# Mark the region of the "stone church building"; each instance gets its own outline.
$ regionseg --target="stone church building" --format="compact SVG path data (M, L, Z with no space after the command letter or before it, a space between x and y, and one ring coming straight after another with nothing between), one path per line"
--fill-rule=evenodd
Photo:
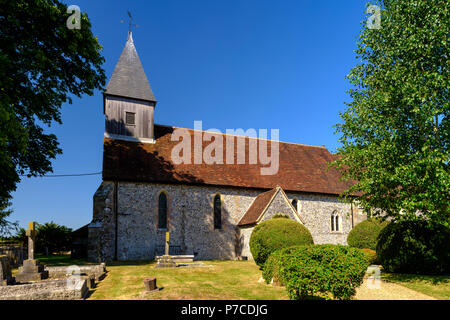
M341 202L337 196L350 186L340 180L340 174L333 168L329 169L328 163L335 158L325 147L279 142L279 171L272 175L260 175L260 165L247 163L223 164L175 164L171 158L172 149L179 141L172 141L171 135L177 127L154 124L156 102L130 34L104 94L103 109L106 118L103 157L102 182L93 198L93 220L88 226L88 258L93 261L153 259L156 255L164 253L165 233L170 231L170 254L193 254L196 260L252 258L249 248L250 235L256 225L278 213L284 214L306 226L310 231L316 244L328 243L344 244L351 228L366 217L354 204ZM246 151L255 138L224 135L224 138L243 142ZM196 130L185 129L192 136Z

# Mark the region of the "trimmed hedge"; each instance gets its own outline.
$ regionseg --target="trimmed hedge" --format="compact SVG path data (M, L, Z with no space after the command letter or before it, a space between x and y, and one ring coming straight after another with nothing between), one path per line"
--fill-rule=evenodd
M380 232L377 248L377 255L382 266L388 272L422 274L450 274L450 228L446 227L442 225L420 220L416 221L406 221L406 220L391 223Z
M284 255L283 249L275 251L271 254L264 265L262 275L265 280L267 284L269 284L273 281L275 283L282 285L284 285L283 281L281 278L280 273L279 273L282 261L283 253Z
M272 252L280 249L297 245L306 245L313 244L313 239L311 234L307 228L300 223L290 219L282 218L273 218L262 222L255 227L251 235L249 244L252 255L256 263L261 267L262 267Z
M371 249L366 248L360 249L360 250L366 254L366 257L370 265L379 263L378 262L376 251Z
M296 246L283 249L274 253L274 257L268 260L267 269L264 266L264 273L266 282L270 282L269 278L271 274L280 278L280 282L285 285L290 299L295 300L303 299L318 295L327 296L331 294L335 299L350 299L356 292L356 288L361 285L366 271L369 264L365 255L360 249L339 245L316 245L312 246Z
M347 242L349 246L358 248L362 249L366 248L374 250L376 249L377 241L378 236L382 229L388 225L388 221L382 222L377 219L368 219L356 225L349 233L347 238Z

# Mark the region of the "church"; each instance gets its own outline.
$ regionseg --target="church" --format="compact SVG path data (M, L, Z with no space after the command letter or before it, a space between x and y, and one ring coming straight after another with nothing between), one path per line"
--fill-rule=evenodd
M157 101L153 93L138 55L130 31L127 41L103 95L103 111L105 115L105 128L103 150L102 182L93 197L93 220L88 226L88 258L92 261L135 260L150 260L164 252L166 232L170 234L170 254L194 255L196 260L253 259L249 247L249 240L253 229L257 224L278 214L283 214L307 227L311 233L315 244L346 244L347 235L354 225L366 218L362 210L353 203L343 202L338 196L351 185L342 181L337 170L327 165L336 158L325 147L304 145L277 141L278 169L274 174L261 175L260 164L250 162L214 163L202 163L173 161L173 150L179 142L173 139L174 132L180 129L190 138L188 143L195 143L195 136L209 134L234 143L223 148L223 152L237 160L239 148L233 147L241 143L245 159L249 159L251 146L259 145L263 142L272 146L275 141L245 136L240 136L155 124L154 120L157 115ZM204 149L209 143L203 139L199 142ZM194 152L187 157L195 157Z

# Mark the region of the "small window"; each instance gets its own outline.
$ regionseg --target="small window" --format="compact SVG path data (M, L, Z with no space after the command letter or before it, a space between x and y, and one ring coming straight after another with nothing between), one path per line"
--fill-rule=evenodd
M165 193L161 192L158 199L158 228L161 229L167 229L167 197Z
M214 229L222 229L221 213L222 207L221 198L219 194L217 194L214 198Z
M340 230L340 218L337 212L333 212L333 214L331 216L331 231L334 232L339 232Z
M298 200L297 199L293 199L292 202L292 204L296 211L298 212Z
M135 113L130 112L126 112L126 125L135 125Z

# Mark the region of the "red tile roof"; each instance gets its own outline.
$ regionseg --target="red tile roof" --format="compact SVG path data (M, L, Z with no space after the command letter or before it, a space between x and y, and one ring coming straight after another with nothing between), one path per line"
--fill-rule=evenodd
M249 140L256 138L240 137L245 140L246 164L193 164L194 152L192 151L192 164L174 164L171 159L172 148L180 142L171 140L171 134L176 127L155 125L155 137L156 143L152 144L105 138L104 143L103 166L103 180L142 182L177 183L253 188L262 189L271 189L278 185L287 191L291 191L338 195L349 187L351 183L340 181L340 175L336 169L328 167L328 163L336 158L326 148L281 142L279 144L279 170L277 174L271 175L260 175L261 164L248 164L248 150ZM186 129L191 136L192 150L194 130ZM212 142L203 141L203 149ZM226 146L225 144L223 158L225 163ZM270 150L270 140L266 149ZM237 142L235 138L235 151ZM237 157L235 152L235 163Z
M288 206L292 206L283 189L278 186L276 188L260 194L256 197L249 208L239 222L237 226L247 226L256 224L261 218L264 214L272 200L276 196L279 191L282 197L284 198ZM292 207L292 210L297 217L298 217L302 224L306 224L304 220L294 208Z
M278 187L273 189L262 193L257 196L247 211L241 219L238 224L238 226L242 226L249 225L256 223L269 203L273 197L278 191Z

